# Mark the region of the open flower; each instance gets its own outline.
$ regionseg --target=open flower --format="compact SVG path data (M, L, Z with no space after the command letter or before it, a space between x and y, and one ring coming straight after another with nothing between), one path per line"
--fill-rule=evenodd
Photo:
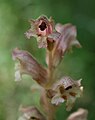
M59 105L64 102L66 101L66 108L68 111L72 109L70 108L72 108L75 101L77 97L80 97L82 93L83 89L83 87L81 85L81 80L75 81L69 77L65 76L67 77L63 77L60 81L56 81L58 82L54 84L52 88L52 92L51 95L53 95L51 99L51 103L55 105ZM54 93L55 91L55 95Z
M15 75L16 80L22 79L21 78L22 74L27 74L31 76L32 76L33 79L37 81L36 82L43 86L46 82L47 84L47 70L38 63L35 58L32 57L31 54L26 51L22 50L20 50L16 48L15 50L14 48L12 55L14 60L18 60L18 64L16 64L15 69L16 70Z
M38 47L41 48L46 48L47 46L47 42L48 38L47 40L48 35L52 33L53 31L53 22L52 18L49 19L45 16L40 16L38 19L34 20L30 20L31 27L25 34L28 39L30 39L30 37L36 37L38 42Z

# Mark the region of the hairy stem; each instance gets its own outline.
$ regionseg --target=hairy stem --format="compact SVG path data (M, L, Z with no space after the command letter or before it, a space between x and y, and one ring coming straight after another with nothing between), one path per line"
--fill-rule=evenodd
M47 51L48 57L48 69L47 67L48 73L48 82L46 86L47 89L51 87L54 81L54 77L53 79L54 75L54 68L52 64L53 64L52 51Z

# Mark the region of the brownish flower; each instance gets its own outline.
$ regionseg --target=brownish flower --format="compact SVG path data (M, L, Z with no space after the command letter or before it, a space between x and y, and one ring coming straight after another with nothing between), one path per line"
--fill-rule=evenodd
M65 101L66 101L66 108L68 111L72 109L70 108L72 108L75 101L77 97L80 97L82 93L83 89L83 87L81 85L81 80L75 81L69 77L65 76L67 77L63 77L60 81L58 81L53 85L52 89L53 93L52 91L53 94L55 90L56 94L53 95L52 93L53 96L51 100L51 103L57 105L59 105Z
M48 35L52 33L53 31L53 22L52 18L49 19L45 16L40 16L38 19L34 20L30 20L31 27L25 34L28 39L30 39L31 36L32 38L32 36L37 38L38 43L38 47L41 48L46 48L47 46L47 39Z
M15 67L16 71L15 74L16 80L17 80L21 79L21 75L23 74L27 74L31 76L33 76L31 77L39 83L39 84L43 86L46 82L47 84L47 72L45 68L36 61L36 59L34 59L31 55L31 54L26 51L20 50L16 48L15 50L14 48L12 55L14 60L18 60L19 62L20 63L16 64L16 69Z

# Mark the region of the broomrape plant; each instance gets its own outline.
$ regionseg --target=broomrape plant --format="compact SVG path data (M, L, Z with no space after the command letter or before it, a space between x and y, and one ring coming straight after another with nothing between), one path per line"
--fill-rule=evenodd
M19 117L19 120L54 120L55 118L55 112L58 107L63 103L67 104L66 105L66 110L70 111L75 102L76 98L80 97L83 91L83 87L81 85L81 79L80 79L76 81L71 78L72 77L67 76L63 76L59 79L56 79L55 71L58 66L63 59L67 51L73 47L71 46L81 47L81 46L76 37L77 36L76 27L70 23L63 25L59 23L58 24L54 24L54 22L52 18L50 16L49 20L46 16L40 16L38 19L34 20L30 20L30 28L25 34L25 36L29 39L34 36L37 40L38 46L38 48L41 48L46 49L46 61L47 67L45 67L38 62L29 52L15 48L12 53L13 59L18 61L18 62L15 66L15 80L18 81L22 79L22 74L27 74L31 76L33 80L35 80L41 87L37 88L41 90L41 94L40 101L44 111L44 115L35 107L23 107L19 110L23 113L21 117ZM85 119L80 119L83 120Z

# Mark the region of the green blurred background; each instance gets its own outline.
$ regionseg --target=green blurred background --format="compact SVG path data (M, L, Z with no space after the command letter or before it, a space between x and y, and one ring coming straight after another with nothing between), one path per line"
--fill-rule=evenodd
M28 22L29 19L34 18L34 19L43 14L47 15L48 17L51 16L54 18L56 23L59 22L64 24L69 22L77 26L78 33L77 37L80 42L82 46L82 49L78 49L74 48L73 50L73 54L67 54L64 59L60 67L60 72L65 75L69 75L76 79L83 78L82 83L84 87L84 93L83 97L82 97L76 101L75 105L71 112L67 112L65 109L65 105L63 104L58 110L56 114L56 116L57 120L65 120L69 114L81 107L88 109L89 113L88 116L88 120L95 120L95 91L94 93L95 87L95 33L95 0L0 0L0 120L17 120L18 114L19 114L18 110L20 105L35 105L39 108L39 93L36 92L34 93L31 92L30 88L33 82L32 83L31 77L25 76L21 82L17 83L14 80L14 63L11 56L12 49L16 47L27 50L33 54L40 62L41 63L45 65L45 59L44 61L45 53L44 49L39 49L37 48L37 44L35 39L29 40L26 39L24 35L25 31L27 31L30 26Z

